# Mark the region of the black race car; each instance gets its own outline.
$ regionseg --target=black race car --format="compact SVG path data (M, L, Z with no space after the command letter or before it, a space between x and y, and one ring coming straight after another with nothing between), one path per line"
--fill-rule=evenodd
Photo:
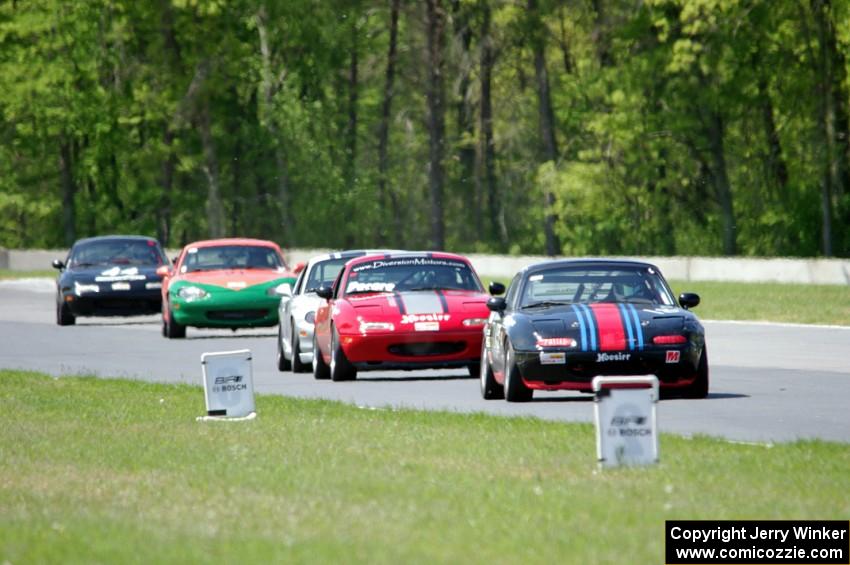
M529 266L514 276L505 298L497 296L505 291L504 285L491 282L490 317L485 327L480 378L482 396L486 399L505 398L509 401L529 401L535 390L555 390L566 389L591 392L593 376L656 374L664 396L679 395L691 398L705 398L709 388L709 372L704 330L696 316L688 310L700 304L699 295L682 293L676 302L669 286L657 268L647 263L625 260L583 260L548 261Z
M66 261L54 260L53 267L59 270L56 299L57 323L62 326L74 324L77 316L124 316L154 314L161 312L161 277L155 273L157 268L169 263L157 240L141 236L103 236L78 240L70 250Z

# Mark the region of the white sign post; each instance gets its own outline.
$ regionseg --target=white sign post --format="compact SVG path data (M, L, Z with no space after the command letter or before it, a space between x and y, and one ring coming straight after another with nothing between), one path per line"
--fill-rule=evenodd
M207 416L199 419L248 419L255 417L255 409L251 363L251 350L239 350L237 351L204 353L201 357Z
M645 465L657 463L659 457L656 415L656 405L659 395L658 379L654 376L626 377L595 377L592 382L593 389L596 395L594 405L597 445L597 457L600 465L604 467L614 467L624 465Z

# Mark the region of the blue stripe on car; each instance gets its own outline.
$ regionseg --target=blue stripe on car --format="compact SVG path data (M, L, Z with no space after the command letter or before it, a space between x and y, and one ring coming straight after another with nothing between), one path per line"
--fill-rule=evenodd
M597 348L596 328L593 313L587 305L581 304L580 303L579 308L583 314L588 327L589 340L590 342L589 349L594 352Z
M638 348L643 351L644 345L643 331L637 310L633 304L628 304L629 308L632 314L638 340Z
M624 327L626 328L628 337L628 345L630 350L633 350L635 346L635 336L632 329L632 324L630 318L630 314L624 304L618 304L618 308L620 312Z
M580 309L575 303L572 307L576 314L577 319L579 324L581 337L581 345L582 351L587 351L587 339L586 326Z

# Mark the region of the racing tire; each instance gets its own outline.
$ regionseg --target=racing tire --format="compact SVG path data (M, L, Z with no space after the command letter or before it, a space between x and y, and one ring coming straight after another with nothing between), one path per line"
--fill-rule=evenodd
M57 302L57 324L60 326L65 326L74 325L76 321L76 317L72 314L68 305L63 302Z
M291 370L291 364L290 360L286 359L282 344L283 339L282 330L282 324L279 324L278 328L277 343L277 367L280 372Z
M486 400L503 399L505 396L504 386L498 383L495 379L487 354L486 347L482 343L482 351L479 374L480 382L480 389L482 398Z
M696 373L696 378L693 383L684 388L681 395L685 398L694 399L702 399L707 398L709 389L709 371L708 362L707 349L704 345Z
M330 370L323 358L317 343L317 337L314 331L313 344L313 358L312 365L314 378L317 380L325 380L330 378Z
M300 357L300 341L296 332L295 324L292 325L291 358L291 368L294 373L300 373L307 372L310 368L309 364L301 362Z
M506 345L505 372L505 382L504 387L505 399L509 402L527 402L531 400L533 396L533 390L527 387L521 378L515 358L515 354L513 349L509 342Z
M341 345L338 333L336 329L332 326L331 331L331 349L330 376L331 380L335 382L354 380L357 378L357 370L348 360Z
M163 318L164 330L165 336L169 339L181 339L186 337L186 326L178 323L173 320L173 316L169 308L168 314L169 314L168 318Z

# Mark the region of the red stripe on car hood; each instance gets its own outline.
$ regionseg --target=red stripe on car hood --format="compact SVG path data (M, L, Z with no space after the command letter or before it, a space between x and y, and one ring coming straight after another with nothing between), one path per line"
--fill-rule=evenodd
M614 304L606 303L589 304L592 311L597 322L599 337L599 350L604 351L622 351L626 349L626 342L625 331L618 307Z

